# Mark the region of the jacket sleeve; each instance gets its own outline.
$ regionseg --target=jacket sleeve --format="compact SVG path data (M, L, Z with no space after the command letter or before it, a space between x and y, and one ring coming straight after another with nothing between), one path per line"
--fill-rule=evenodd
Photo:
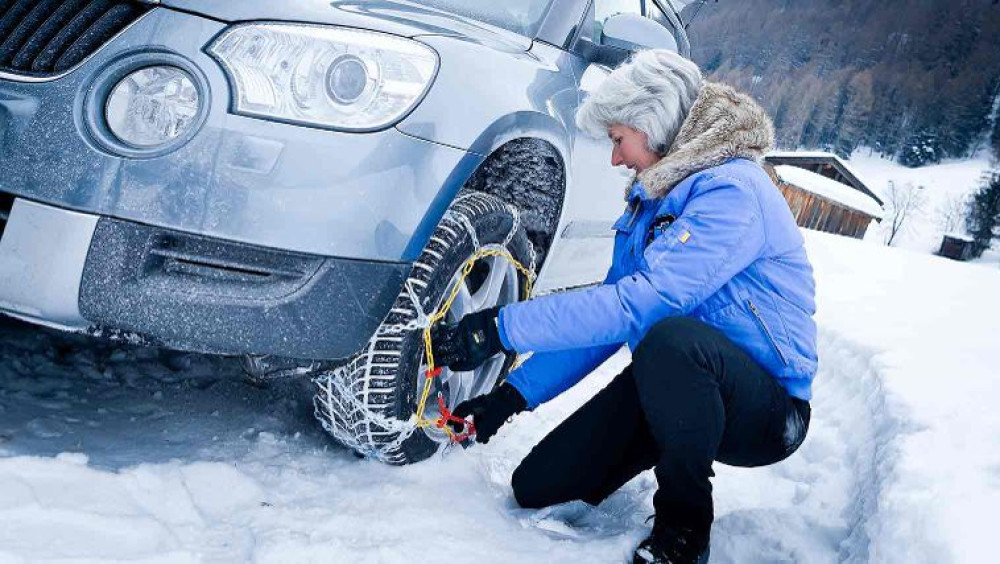
M546 296L503 308L504 341L518 352L542 352L638 341L655 322L669 316L686 315L759 257L765 242L759 202L752 191L729 177L714 177L703 182L691 196L679 218L645 249L644 260L635 274L624 277L614 284Z
M535 354L507 376L506 381L515 387L525 399L529 409L533 409L557 396L577 383L609 358L621 348L622 344L616 344L577 349L573 349Z

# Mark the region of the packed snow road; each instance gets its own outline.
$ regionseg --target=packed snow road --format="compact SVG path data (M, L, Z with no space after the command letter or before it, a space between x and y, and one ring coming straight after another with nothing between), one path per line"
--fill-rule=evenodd
M452 559L482 562L623 562L647 531L655 480L648 471L596 508L573 504L540 511L519 510L510 495L509 477L517 463L546 432L614 376L629 359L622 352L573 390L533 413L519 416L489 444L449 453L410 467L391 467L360 459L331 443L312 420L306 390L290 382L261 390L244 382L233 361L120 345L44 330L6 319L0 322L0 561L126 560L154 562L407 562ZM987 336L997 327L999 272L811 233L807 237L819 281L820 358L810 434L800 451L784 463L759 470L717 466L712 562L972 562L984 554L976 524L947 525L949 518L966 509L977 513L998 499L997 422L988 397L967 394L997 388L984 352L996 361ZM934 389L938 366L963 358L962 382L949 390ZM968 459L959 471L937 460L966 453L983 440L986 454ZM961 317L944 323L951 338L940 340L942 318L948 310ZM943 444L941 437L959 434L966 439Z

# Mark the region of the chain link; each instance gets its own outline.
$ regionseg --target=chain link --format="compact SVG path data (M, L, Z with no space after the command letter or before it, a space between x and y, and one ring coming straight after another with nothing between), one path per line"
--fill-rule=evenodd
M401 324L380 326L375 336L394 335L412 331L425 329L431 325L431 320L424 310L416 291L413 287L412 280L408 278L404 283L404 288L413 306L416 317L407 323Z

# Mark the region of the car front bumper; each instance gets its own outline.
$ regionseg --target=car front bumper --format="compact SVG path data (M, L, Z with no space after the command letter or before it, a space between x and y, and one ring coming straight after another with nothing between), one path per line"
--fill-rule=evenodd
M411 266L408 262L355 260L277 250L68 210L19 198L14 203L0 237L0 311L35 323L184 350L224 354L272 354L294 358L345 359L364 345L387 314Z

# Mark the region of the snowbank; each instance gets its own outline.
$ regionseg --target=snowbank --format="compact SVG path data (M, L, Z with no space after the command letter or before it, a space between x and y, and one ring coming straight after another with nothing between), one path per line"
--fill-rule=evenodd
M518 415L491 443L400 469L362 460L330 444L309 420L308 404L290 399L293 389L257 389L239 382L236 369L220 359L109 345L0 320L0 561L71 559L158 562L413 562L449 560L482 562L598 563L623 561L647 531L655 480L647 471L595 509L575 503L540 512L516 509L510 494L510 473L535 442L615 375L629 360L622 352L571 391L532 414ZM810 231L805 234L817 276L820 358L809 438L797 454L778 465L753 470L717 466L713 562L980 562L992 560L994 511L1000 502L1000 411L995 409L1000 321L1000 271Z

